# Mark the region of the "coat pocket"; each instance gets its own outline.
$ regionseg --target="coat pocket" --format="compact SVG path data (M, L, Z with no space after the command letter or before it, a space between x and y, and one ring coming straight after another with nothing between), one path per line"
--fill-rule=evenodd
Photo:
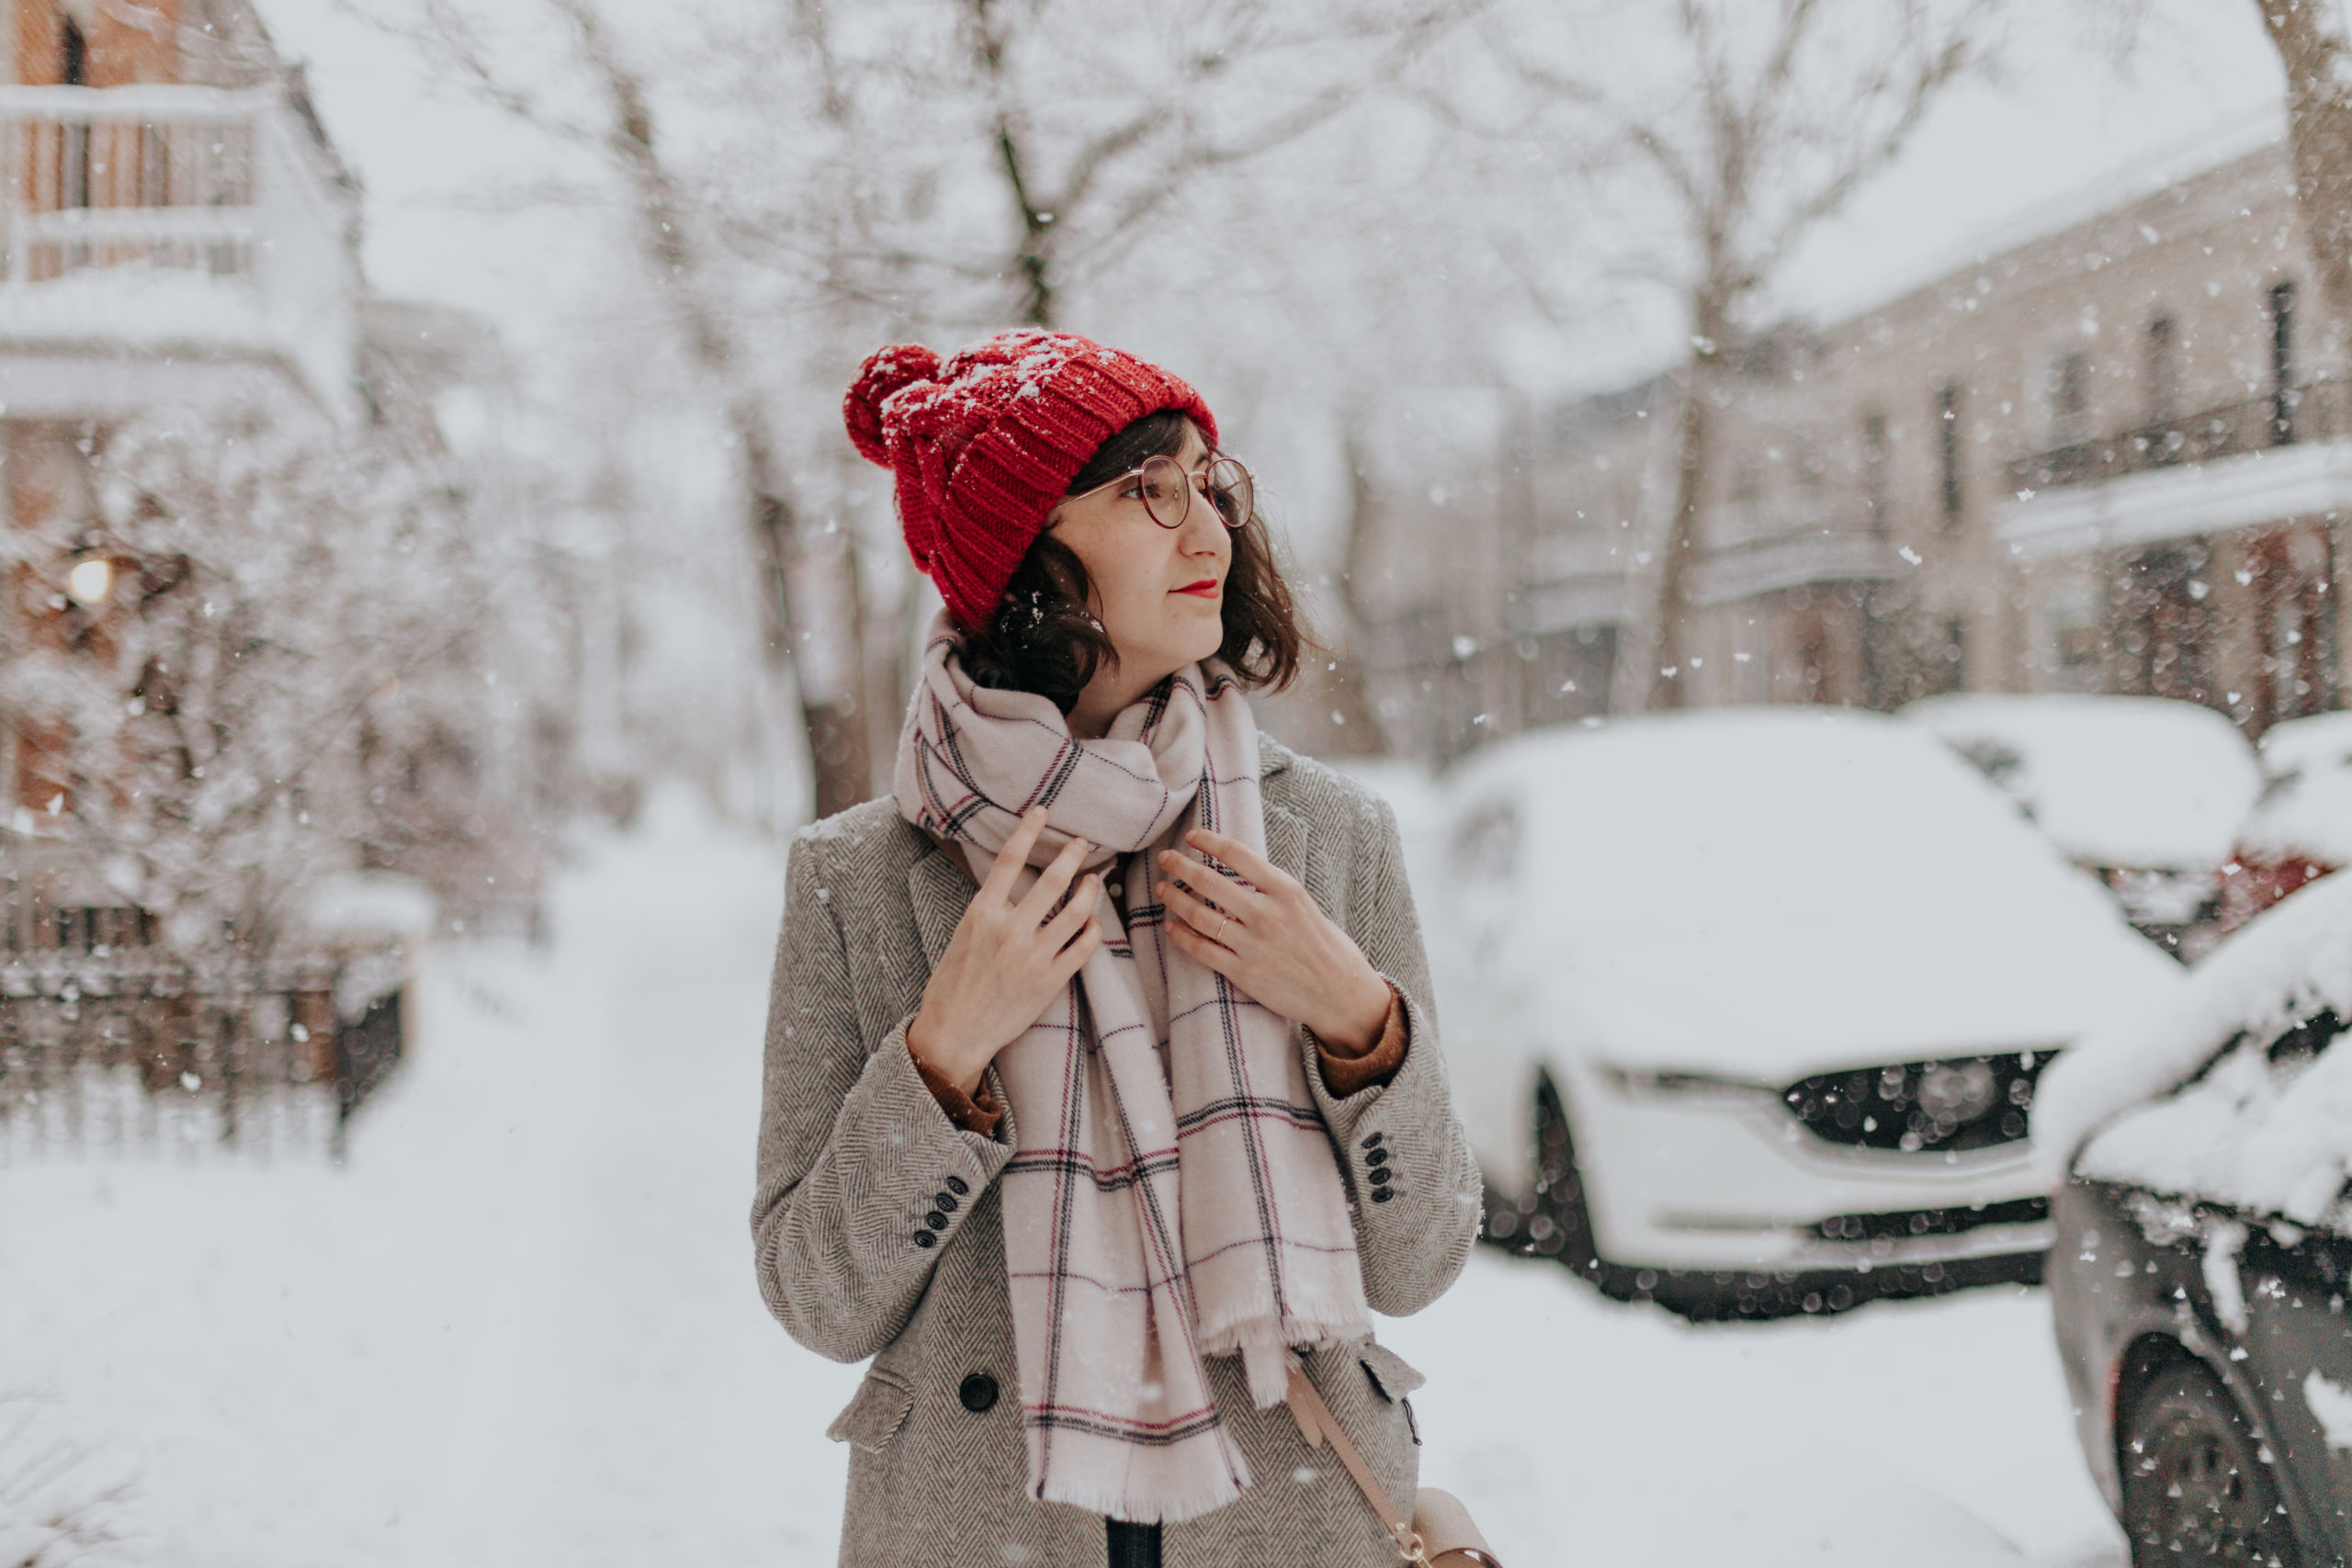
M914 1397L912 1387L898 1374L876 1366L870 1369L851 1401L827 1429L827 1438L872 1452L882 1450L897 1433L910 1411Z
M1392 1350L1368 1338L1354 1348L1357 1358L1381 1396L1395 1404L1425 1383L1425 1376Z

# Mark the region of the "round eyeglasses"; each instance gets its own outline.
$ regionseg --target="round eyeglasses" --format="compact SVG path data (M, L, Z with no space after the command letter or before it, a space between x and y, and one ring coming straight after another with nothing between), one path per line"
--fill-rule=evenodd
M1189 516L1191 496L1197 488L1227 529L1238 531L1246 525L1254 512L1254 483L1248 470L1238 459L1218 456L1193 477L1173 457L1154 455L1137 468L1066 501L1079 499L1115 486L1135 485L1151 520L1169 531L1181 527Z

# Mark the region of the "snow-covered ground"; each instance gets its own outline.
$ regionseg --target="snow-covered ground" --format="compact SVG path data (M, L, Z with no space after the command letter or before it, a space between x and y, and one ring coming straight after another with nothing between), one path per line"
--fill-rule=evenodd
M410 1061L361 1115L347 1166L110 1155L0 1167L0 1393L34 1392L32 1430L90 1449L81 1478L134 1477L120 1521L130 1561L184 1568L731 1568L831 1560L846 1456L820 1436L859 1375L798 1348L763 1312L751 1277L748 1218L763 1003L782 876L777 852L713 827L681 796L664 796L637 836L597 845L556 892L553 951L445 947L428 958ZM1702 1328L1601 1300L1554 1266L1481 1253L1443 1303L1382 1332L1431 1379L1418 1397L1428 1480L1463 1495L1512 1568L1578 1563L2121 1564L2124 1553L2076 1454L2043 1300L2023 1290L1871 1308L1836 1320Z

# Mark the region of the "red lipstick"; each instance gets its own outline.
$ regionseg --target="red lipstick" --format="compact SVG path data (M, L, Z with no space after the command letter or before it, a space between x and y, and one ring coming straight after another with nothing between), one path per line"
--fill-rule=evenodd
M1220 592L1220 584L1215 580L1200 580L1171 592L1208 598L1217 597Z

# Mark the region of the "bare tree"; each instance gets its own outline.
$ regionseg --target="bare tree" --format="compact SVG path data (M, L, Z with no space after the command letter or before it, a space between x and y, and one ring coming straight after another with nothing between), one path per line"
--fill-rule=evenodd
M1672 214L1661 274L1679 290L1689 347L1679 378L1672 499L1653 547L1655 593L1621 654L1612 706L1680 706L1690 659L1690 582L1713 458L1712 425L1758 328L1753 313L1784 257L1898 153L1943 91L1987 60L1990 30L2001 0L1653 0L1633 15L1657 27L1640 51L1588 46L1583 52L1626 62L1616 77L1546 65L1521 28L1498 42L1512 72L1539 93L1563 160L1640 199L1654 192Z
M812 680L815 671L861 668L863 604L855 551L807 538L771 420L768 391L742 363L728 281L709 253L707 205L693 193L693 179L659 139L650 83L590 0L546 0L571 40L573 62L587 83L593 115L568 116L498 71L493 51L470 18L450 0L424 0L414 23L396 29L416 44L445 77L558 141L597 156L621 191L648 278L662 296L687 357L707 378L736 453L751 544L762 571L763 647L773 674L796 674L819 816L831 815L868 797L873 784L871 761L856 679ZM795 599L821 598L832 613L826 629L845 646L813 660L794 612Z
M836 199L810 206L803 189L775 188L776 205L739 209L732 232L754 256L795 250L842 304L867 306L918 328L1005 321L1049 328L1069 322L1071 293L1101 280L1141 249L1187 243L1175 211L1189 192L1300 140L1392 82L1441 35L1487 9L1487 0L1331 0L1312 6L1249 0L1134 16L1106 30L1099 8L1063 0L888 0L849 16L820 0L792 0L790 36L813 83L809 97L861 179L827 182ZM961 209L941 192L989 188L982 205Z
M2337 0L2256 0L2257 9L2286 72L2290 137L2295 173L2294 190L2309 243L2319 269L2323 295L2339 332L2352 331L2352 31Z

